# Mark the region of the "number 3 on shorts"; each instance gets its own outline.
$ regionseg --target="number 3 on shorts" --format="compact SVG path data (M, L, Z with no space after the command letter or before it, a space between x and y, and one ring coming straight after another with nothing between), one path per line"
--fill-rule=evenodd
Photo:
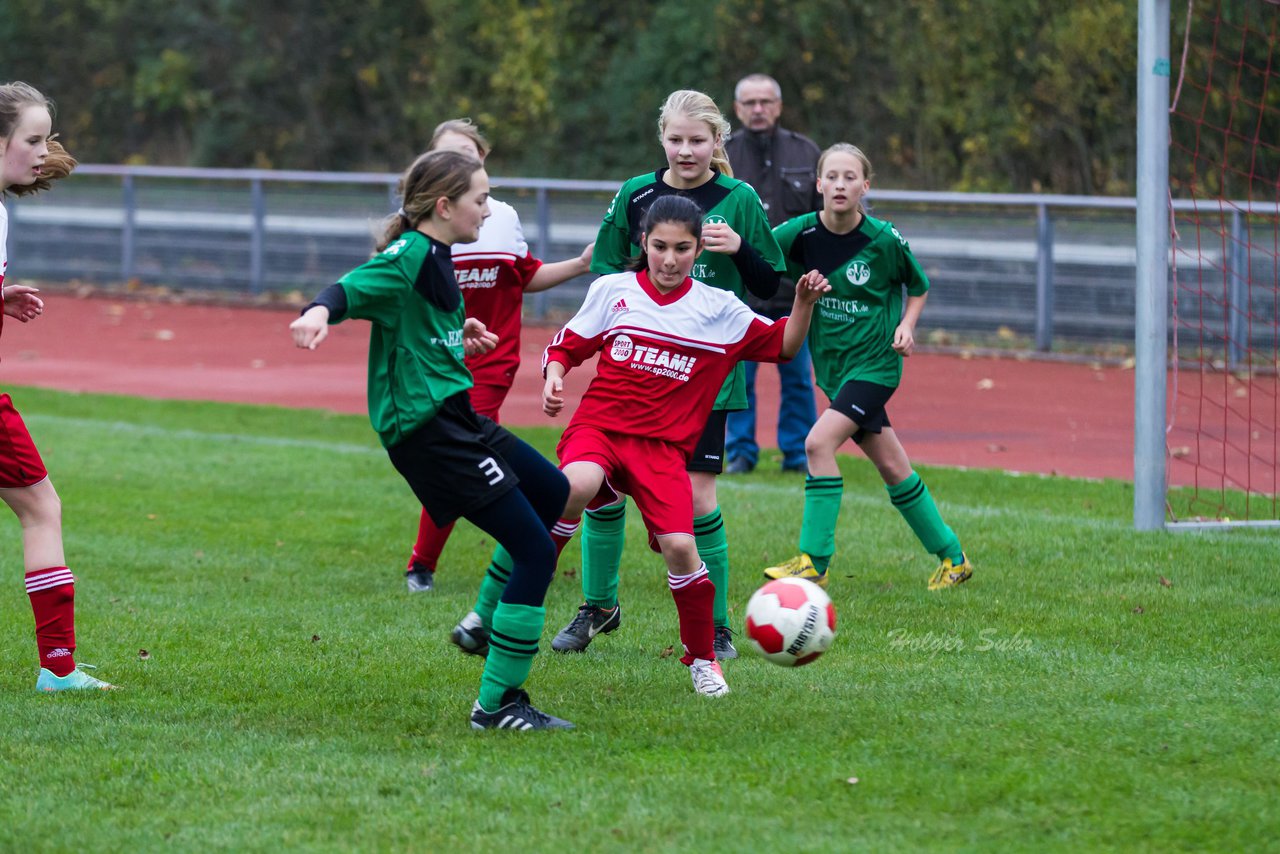
M491 457L487 457L477 465L484 473L488 479L488 484L492 486L500 482L505 476L495 459Z

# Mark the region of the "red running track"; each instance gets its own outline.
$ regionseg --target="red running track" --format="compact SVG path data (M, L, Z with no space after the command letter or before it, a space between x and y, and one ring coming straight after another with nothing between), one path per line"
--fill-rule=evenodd
M362 322L338 325L317 352L294 349L286 329L294 312L278 309L148 302L50 292L44 317L23 326L9 318L4 327L0 380L5 384L172 399L192 399L319 408L348 413L364 413L367 328ZM890 404L891 417L912 460L924 463L1086 477L1132 479L1133 370L1022 359L918 354L907 360L903 385ZM503 411L503 422L514 425L552 425L540 410L539 354L554 330L531 326L524 333L524 363ZM767 365L759 373L761 447L774 447L777 401L777 374ZM590 377L589 367L568 376L568 393L579 395ZM1187 482L1192 468L1176 459L1170 469L1176 482ZM1198 378L1182 376L1183 391Z

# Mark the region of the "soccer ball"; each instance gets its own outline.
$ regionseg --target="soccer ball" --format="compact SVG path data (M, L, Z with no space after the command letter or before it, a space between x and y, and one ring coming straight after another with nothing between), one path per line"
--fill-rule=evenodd
M813 582L798 578L784 578L767 582L752 595L746 607L745 633L751 646L768 661L783 666L794 667L809 664L829 648L835 636L836 618L834 606L825 591Z

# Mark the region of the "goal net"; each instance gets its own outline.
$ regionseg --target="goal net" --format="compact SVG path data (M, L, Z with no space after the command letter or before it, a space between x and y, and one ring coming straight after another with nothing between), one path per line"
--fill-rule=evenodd
M1174 0L1172 9L1169 175L1171 221L1172 303L1167 439L1167 522L1172 523L1235 522L1268 524L1280 519L1280 492L1277 376L1280 371L1280 278L1280 56L1276 55L1280 6L1270 0L1187 0L1186 7Z

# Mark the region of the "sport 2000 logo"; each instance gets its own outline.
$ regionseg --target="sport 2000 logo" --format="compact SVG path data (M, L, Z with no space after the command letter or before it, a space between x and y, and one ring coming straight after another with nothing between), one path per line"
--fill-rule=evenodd
M614 361L624 362L630 359L634 348L633 341L626 335L618 335L613 342L610 351L610 356Z

